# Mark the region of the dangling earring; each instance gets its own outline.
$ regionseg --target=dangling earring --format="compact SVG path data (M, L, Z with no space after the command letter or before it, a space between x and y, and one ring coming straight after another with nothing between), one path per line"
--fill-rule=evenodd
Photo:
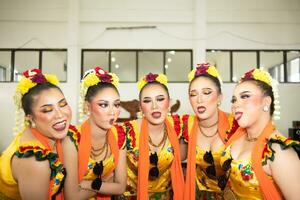
M221 104L220 100L217 104L217 106L220 106Z
M36 123L33 121L30 122L30 127L32 128L36 128Z
M265 105L263 108L263 110L264 112L268 112L269 110L269 106Z
M140 112L137 112L137 118L140 119L144 117L144 113L142 111L138 111Z
M24 125L27 127L31 126L30 125L30 121L27 119L24 120Z
M169 107L167 115L170 116L172 115L171 110Z

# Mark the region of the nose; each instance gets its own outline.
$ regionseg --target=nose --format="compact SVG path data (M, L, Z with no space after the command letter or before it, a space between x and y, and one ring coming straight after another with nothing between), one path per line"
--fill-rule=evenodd
M156 109L157 107L157 102L156 101L152 101L152 109Z
M56 114L57 118L61 118L63 115L63 113L61 109L59 108L56 109Z
M197 98L197 103L199 103L203 102L203 100L202 95L199 94Z
M109 115L114 115L115 113L114 106L109 106Z

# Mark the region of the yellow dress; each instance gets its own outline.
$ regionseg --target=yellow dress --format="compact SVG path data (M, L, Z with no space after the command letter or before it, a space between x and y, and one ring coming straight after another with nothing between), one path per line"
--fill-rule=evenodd
M27 158L33 156L35 157L37 161L41 161L48 160L50 165L51 171L51 175L50 179L55 181L52 187L52 198L58 192L62 185L65 177L64 173L64 169L62 163L58 159L58 155L48 150L37 140L33 141L20 141L20 137L22 136L22 132L15 137L13 141L9 146L3 153L0 158L0 199L21 199L19 191L18 184L13 177L12 173L11 164L11 159L15 156L22 158Z
M137 186L137 182L139 151L139 143L140 131L136 120L134 120L129 122L125 122L124 126L126 131L127 139L126 143L127 151L127 184L126 191L120 199L136 199ZM149 179L148 185L149 199L172 199L171 169L172 162L174 158L173 149L169 142L158 154L158 161L157 166L159 170L159 177L153 180ZM178 128L180 132L180 127L178 127ZM151 151L148 155L150 156Z
M259 200L263 199L263 195L260 186L259 182L253 170L252 165L251 158L247 159L239 160L241 159L232 160L231 165L231 172L228 184L228 186L230 189L230 199L253 200ZM265 148L262 158L262 165L266 165L268 160L274 161L275 157L275 152L272 148L272 144L276 143L280 145L283 150L287 148L294 148L299 154L300 150L300 143L296 141L291 140L284 137L275 135L270 138L267 142ZM231 152L230 154L231 145L229 145L222 154L220 162L222 163L226 160L231 158ZM272 181L273 180L272 176L268 176Z

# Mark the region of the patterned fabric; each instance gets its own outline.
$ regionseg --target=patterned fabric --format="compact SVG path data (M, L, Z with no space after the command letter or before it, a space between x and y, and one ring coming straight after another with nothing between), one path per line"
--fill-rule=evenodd
M135 198L136 194L137 186L138 162L139 158L139 145L140 131L136 120L128 121L123 124L123 128L127 135L126 141L127 155L127 186L126 191L122 197L117 197L120 199L130 199ZM149 180L148 185L149 199L172 199L171 180L171 165L174 157L173 152L173 148L169 142L158 154L158 162L157 166L160 173L158 178L154 180ZM179 139L181 137L180 132L181 127L180 124L180 119L178 115L173 115L175 116L170 117L176 133ZM149 154L150 157L150 151Z
M81 136L78 130L75 126L71 125L69 127L69 132L68 130L67 136L69 136L71 140L74 144L77 150L78 150L78 146L80 142Z
M243 160L232 160L231 165L231 172L229 181L228 185L238 199L249 200L254 200L263 199L263 195L261 190L259 184L258 180L254 172L252 167L251 158ZM276 135L270 137L266 143L262 157L262 166L266 165L268 160L274 161L276 154L276 152L271 148L274 143L280 144L282 151L289 148L293 148L299 155L300 151L300 143L284 137L282 136ZM229 158L231 158L230 149L231 149L231 145L226 148L226 149L222 154L220 162L222 163ZM270 175L269 177L273 182L273 179Z
M21 199L18 189L18 186L12 175L11 166L11 160L14 155L20 158L26 158L34 156L37 161L43 161L48 160L49 162L51 172L50 179L55 181L52 187L52 193L51 195L54 199L56 194L60 193L63 187L65 176L65 170L62 163L58 160L58 154L55 153L48 150L38 141L31 141L21 142L20 137L22 136L22 132L16 136L14 140L11 144L3 153L0 158L1 171L0 172L0 193L5 196L12 199Z

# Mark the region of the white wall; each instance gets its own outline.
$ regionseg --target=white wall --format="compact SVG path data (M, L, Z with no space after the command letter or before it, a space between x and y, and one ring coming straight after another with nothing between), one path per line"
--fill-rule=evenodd
M68 57L68 75L69 81L61 86L73 109L74 117L77 112L77 104L78 84L74 84L79 76L80 61L78 52L83 48L157 49L163 48L192 49L198 54L193 59L198 62L205 48L216 49L300 49L300 0L266 0L262 1L256 0L166 0L162 1L158 0L149 1L143 0L55 0L51 1L43 0L0 0L0 48L67 48L72 50L72 55ZM14 108L12 98L16 83L0 83L0 152L8 145L13 137L11 132L14 122ZM300 96L300 84L281 84L280 89L282 108L282 120L277 123L279 129L286 133L293 120L299 119L300 111L297 102ZM180 114L192 111L187 100L187 84L174 84L169 85L171 95L174 100L181 99ZM121 99L128 100L138 97L136 89L128 90L128 88L136 88L135 84L129 83L120 84ZM234 84L224 84L223 91L225 98L221 107L226 111L230 110L230 100ZM120 30L105 30L106 27L123 26L140 26L144 25L158 26L156 29ZM75 4L79 6L79 14L80 23L77 31L76 24L76 17L72 18L73 14L77 12ZM195 36L195 27L203 27L197 31ZM76 123L76 116L72 123ZM202 12L200 14L193 11Z

